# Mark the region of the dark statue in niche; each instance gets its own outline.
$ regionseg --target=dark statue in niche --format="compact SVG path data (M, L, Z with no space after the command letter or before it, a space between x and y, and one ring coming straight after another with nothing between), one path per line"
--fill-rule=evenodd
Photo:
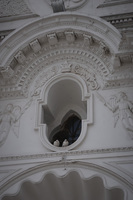
M67 119L64 123L57 127L56 130L55 135L54 133L51 141L51 142L54 146L61 147L65 147L74 143L78 138L81 132L81 119L77 116L74 114L67 118ZM54 129L53 133L55 131Z

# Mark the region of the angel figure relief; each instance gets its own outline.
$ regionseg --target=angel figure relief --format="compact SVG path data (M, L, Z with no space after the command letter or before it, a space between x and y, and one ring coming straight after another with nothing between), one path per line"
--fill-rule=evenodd
M4 111L2 112L0 112L0 147L4 144L7 138L10 131L12 130L16 137L19 137L19 120L22 115L24 112L30 105L32 101L32 99L30 99L25 105L22 110L20 106L13 106L13 104L7 104L7 105Z
M102 101L104 104L106 106L113 112L114 116L114 127L115 127L119 119L121 120L123 126L129 133L132 139L133 139L133 103L130 101L129 101L127 96L125 92L119 92L118 94L114 95L111 96L108 102L97 92L96 94L100 101Z

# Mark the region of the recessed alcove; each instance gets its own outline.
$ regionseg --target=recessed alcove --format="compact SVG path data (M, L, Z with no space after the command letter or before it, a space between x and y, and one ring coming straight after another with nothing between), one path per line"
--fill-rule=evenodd
M67 139L67 141L69 140L68 146L69 145L70 145L78 139L80 133L77 133L77 135L77 139L76 140L76 135L72 137L70 139L70 133L72 135L76 134L76 133L72 132L72 131L68 133L68 126L72 128L72 127L76 129L76 121L78 122L79 121L81 128L82 120L86 119L87 115L87 102L82 100L82 92L80 86L74 81L70 79L65 79L57 82L53 85L51 87L49 90L47 98L47 105L43 105L42 108L42 117L41 121L45 124L47 125L47 137L50 143L52 144L55 142L52 140L56 139L55 140L59 139L60 143L59 147L62 146L63 140Z
M44 145L48 148L55 151L59 150L67 150L72 149L78 145L82 141L85 136L88 123L92 123L92 98L87 91L87 87L85 83L81 78L71 74L67 75L66 74L59 77L56 77L48 82L45 86L42 95L41 99L39 103L38 111L38 115L40 118L40 123L38 120L38 124L41 128L41 140ZM63 141L67 141L69 143L66 145L63 144ZM59 140L59 145L54 143L57 140ZM69 130L73 128L73 132ZM78 122L80 124L77 126Z

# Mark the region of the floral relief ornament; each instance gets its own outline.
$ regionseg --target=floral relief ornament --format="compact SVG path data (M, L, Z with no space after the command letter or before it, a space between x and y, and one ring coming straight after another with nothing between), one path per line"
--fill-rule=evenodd
M109 100L108 103L97 91L96 94L100 101L102 101L106 107L110 109L113 112L114 116L114 127L116 127L116 125L119 119L121 120L123 127L127 130L133 140L133 102L129 101L127 96L126 93L121 91L122 92L117 93L116 95L112 95Z

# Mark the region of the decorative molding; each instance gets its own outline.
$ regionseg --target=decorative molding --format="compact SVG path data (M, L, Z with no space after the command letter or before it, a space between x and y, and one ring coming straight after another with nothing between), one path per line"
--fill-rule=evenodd
M133 13L125 13L123 14L113 15L105 16L101 16L102 18L103 19L110 23L114 26L119 29L122 28L120 29L125 28L129 28L133 26Z
M26 58L26 57L22 51L20 51L14 56L16 60L17 60L19 64L23 64L25 62Z
M64 13L56 15L57 16L53 15L47 18L42 18L31 23L30 26L28 25L19 30L13 34L6 40L1 44L0 49L0 65L5 66L6 63L6 65L10 65L10 63L7 64L7 60L9 63L9 57L8 59L7 55L13 55L17 52L16 51L15 47L17 47L18 51L23 49L22 43L23 41L24 46L26 46L25 42L24 44L25 38L27 43L29 43L35 39L40 38L40 37L48 34L55 29L56 33L61 31L63 29L64 31L69 29L81 31L85 34L87 34L86 33L95 37L106 44L112 52L117 50L119 46L121 40L121 36L119 32L111 25L103 20L96 18L87 17L82 15L73 14L65 13L64 11Z
M132 0L106 0L96 8L100 8L112 6L118 6L124 4L126 4L133 3Z
M65 32L66 39L68 43L73 43L75 41L75 37L74 32Z
M13 29L10 30L0 31L0 41L1 43L3 39L4 40L6 36L7 36L13 31L15 30Z
M130 168L129 170L123 167L122 165L127 165L125 164L132 166L133 166L133 160L125 160L127 161L124 160L120 161L112 161L108 163L105 164L112 166L114 168L115 168L125 174L133 180L133 173L132 175Z
M86 67L86 69L78 64L68 63L65 61L64 63L60 64L58 65L60 66L55 66L50 69L46 70L40 75L36 81L35 87L34 89L35 93L37 89L40 88L49 80L53 77L54 77L61 74L62 73L70 73L78 75L83 78L86 83L87 87L88 87L88 91L91 90L97 90L99 88L99 84L98 84L94 73L90 72L89 71Z
M34 53L38 53L41 49L41 46L38 40L38 39L33 40L35 41L30 42L30 45Z
M9 170L0 170L0 185L1 183L2 182L6 180L4 179L6 179L13 175L17 172L21 170L19 169L9 169L11 170L7 169Z
M4 79L8 79L12 77L13 77L14 73L14 72L10 66L7 66L9 67L2 69L4 68L0 69L0 71Z
M83 150L79 151L79 150L68 151L56 152L50 152L43 154L38 154L22 155L12 155L6 156L8 155L2 156L0 158L1 163L3 161L11 161L22 160L39 159L46 158L61 157L65 155L66 156L72 156L87 155L98 154L102 154L109 153L109 154L113 153L126 152L124 153L129 152L127 153L132 152L133 152L133 147L131 146L127 147L121 147L113 148L99 149ZM121 156L123 156L122 154Z
M51 33L53 34L48 34L47 36L49 44L51 45L55 45L59 42L58 41L56 33Z
M31 82L37 76L38 76L39 72L41 72L46 69L45 68L44 66L49 67L47 66L53 65L54 62L59 62L62 60L72 60L73 62L77 61L79 62L83 62L84 66L86 65L86 67L91 69L92 73L99 73L102 79L107 76L108 76L109 72L109 69L105 65L103 62L107 62L107 57L102 61L92 53L80 50L72 49L72 47L65 50L66 49L57 48L59 49L54 52L52 49L51 53L47 53L47 54L43 52L42 48L39 53L40 54L38 60L37 57L38 55L34 53L34 54L29 57L29 59L26 58L22 56L23 54L18 53L18 57L15 58L19 60L19 62L24 62L25 66L21 65L19 66L21 67L17 67L15 72L13 78L5 82L7 88L7 87L9 83L10 87L9 86L8 89L5 89L4 85L1 87L1 91L0 96L6 98L6 95L9 99L9 96L12 97L12 92L14 93L13 96L19 97L26 97L28 94L28 89ZM99 49L94 48L90 49L96 53L100 53ZM17 82L19 83L16 83L15 88L12 86ZM49 52L49 48L44 51ZM102 54L100 54L101 59L102 58ZM109 61L107 65L110 65ZM0 84L4 84L4 81L3 82ZM32 61L32 64L29 63ZM88 79L88 83L89 85L89 81ZM8 94L4 94L8 92ZM17 64L16 62L15 65ZM18 77L20 76L21 78ZM92 77L91 80L92 82Z
M20 36L19 31L14 34L7 40L3 41L0 48L1 50L1 60L3 57L2 63L7 63L0 66L3 69L7 69L7 65L12 73L8 72L6 76L0 72L0 98L22 98L28 97L28 91L31 83L38 74L42 72L49 67L54 65L52 63L58 63L65 60L69 61L76 62L87 67L89 71L96 75L97 81L103 89L113 88L121 86L127 86L132 85L132 78L130 73L130 78L127 83L127 79L122 79L121 74L118 74L122 72L121 67L126 63L132 63L133 57L132 53L128 54L123 53L115 54L114 43L117 44L120 42L120 35L104 23L104 26L102 21L99 22L98 19L89 18L84 16L76 15L72 15L71 20L69 14L62 13L62 15L57 15L56 22L54 17L52 16L46 19L36 20L38 21L31 24L32 30L32 35L31 30L27 25L24 29L20 30L21 34ZM19 45L27 37L27 42L19 47ZM56 31L50 31L51 26L56 26ZM10 51L12 51L10 58L7 57L3 62L5 56L10 54ZM38 37L34 37L34 34L38 34ZM62 30L62 26L63 28L66 24L66 28ZM17 50L13 52L16 47L17 45ZM119 73L116 73L115 69L118 72L119 68ZM44 32L41 31L43 27ZM80 27L79 31L77 27ZM117 42L113 40L115 38ZM8 45L6 43L9 41ZM5 77L10 77L8 79ZM73 28L76 26L76 29Z

